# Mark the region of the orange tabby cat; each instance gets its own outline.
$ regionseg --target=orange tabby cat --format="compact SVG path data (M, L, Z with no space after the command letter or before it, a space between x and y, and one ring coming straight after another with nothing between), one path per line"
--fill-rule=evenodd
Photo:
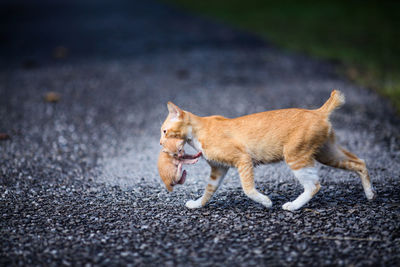
M160 143L164 146L160 152L158 162L158 168L159 174L167 188L170 193L173 189L173 186L177 184L183 184L186 178L186 171L181 169L183 164L192 164L196 163L201 155L201 153L194 155L186 155L183 149L185 141L181 139L170 138L165 141L166 142Z
M220 116L200 117L182 110L172 103L168 103L169 114L161 127L161 143L173 137L183 139L196 149L201 152L211 167L211 173L203 196L196 200L191 200L186 203L187 208L199 208L206 204L220 185L229 167L236 167L239 173L241 184L245 194L251 199L268 207L272 206L271 200L255 189L253 170L254 165L284 160L304 188L304 192L293 201L284 204L281 208L292 211L299 209L308 202L320 189L319 177L315 165L315 161L334 167L357 172L361 179L365 194L368 199L373 199L376 194L371 184L365 162L353 154L338 145L335 141L335 134L329 119L330 113L344 103L344 95L339 91L333 90L330 97L322 107L314 110L300 109L296 108L268 111L231 119Z

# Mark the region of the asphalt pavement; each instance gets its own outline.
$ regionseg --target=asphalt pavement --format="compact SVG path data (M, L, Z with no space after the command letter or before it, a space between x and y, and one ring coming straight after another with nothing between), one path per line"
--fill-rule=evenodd
M400 120L387 100L368 89L359 87L336 73L337 63L322 61L281 49L250 34L207 18L199 17L161 3L150 1L20 1L0 2L0 265L49 266L69 265L194 266L313 266L330 265L363 266L369 265L400 266ZM186 167L188 174L186 183L168 194L157 174L156 164L159 148L159 128L167 114L166 101L172 101L182 108L202 116L216 114L232 117L266 110L292 107L317 108L327 99L334 88L344 91L347 103L332 115L332 120L340 144L365 160L378 195L376 200L369 202L364 195L360 180L355 174L319 165L322 189L301 211L289 212L281 209L282 204L297 197L302 188L284 163L266 165L256 168L256 186L274 202L272 210L250 201L241 190L237 172L232 168L221 187L209 204L202 209L190 210L183 205L187 200L199 197L202 193L209 170L205 161Z

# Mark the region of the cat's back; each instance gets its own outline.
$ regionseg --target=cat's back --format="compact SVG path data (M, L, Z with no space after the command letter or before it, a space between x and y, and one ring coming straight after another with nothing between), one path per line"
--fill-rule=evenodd
M316 119L321 119L326 118L314 110L296 108L289 108L287 109L279 109L250 114L230 119L230 122L236 124L252 122L252 123L259 122L267 122L270 124L277 123L281 124L286 121L290 124L296 121L308 119L312 117Z

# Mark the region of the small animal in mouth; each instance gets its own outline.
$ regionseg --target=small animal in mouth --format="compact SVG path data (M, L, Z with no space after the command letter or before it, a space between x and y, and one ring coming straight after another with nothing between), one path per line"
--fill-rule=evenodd
M201 152L194 155L189 155L184 153L184 147L185 141L181 139L171 138L162 143L163 147L159 153L158 164L158 168L159 174L167 189L167 190L171 192L176 184L182 184L185 182L187 174L185 170L182 170L183 164L194 164L199 160L197 159L201 156Z
M220 185L229 168L234 167L238 170L241 184L244 192L250 199L269 208L273 205L269 197L259 192L255 187L253 170L256 165L284 160L305 190L295 200L285 203L281 208L291 211L299 209L309 202L320 189L319 177L315 163L319 162L328 166L356 172L359 176L367 199L372 200L376 195L364 161L338 144L330 120L330 114L344 103L344 95L339 91L333 90L330 97L320 108L311 110L295 108L267 111L230 119L220 116L200 117L179 108L171 102L167 104L169 113L161 128L161 137L160 142L173 138L180 138L186 141L198 151L202 152L203 156L211 167L211 171L205 191L200 198L186 202L187 208L199 208L204 206L211 198Z

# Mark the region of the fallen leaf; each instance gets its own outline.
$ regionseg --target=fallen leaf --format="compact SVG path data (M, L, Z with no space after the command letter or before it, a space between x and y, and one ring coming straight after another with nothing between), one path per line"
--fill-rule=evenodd
M346 71L347 71L347 76L352 80L356 80L360 75L358 69L357 69L353 67L348 67Z
M178 79L183 80L189 78L190 74L190 72L189 71L185 69L180 69L182 70L178 70L176 73Z
M56 59L63 59L67 57L68 55L68 48L67 48L63 46L57 46L53 51L53 57Z
M45 98L44 96L46 102L55 103L59 101L61 97L59 93L53 92L48 92L47 94L46 92Z
M25 69L32 69L37 68L38 64L38 62L36 60L32 59L27 59L23 61L22 66Z
M9 135L5 133L0 133L0 140L4 141L2 140L6 140L10 139L10 135Z

